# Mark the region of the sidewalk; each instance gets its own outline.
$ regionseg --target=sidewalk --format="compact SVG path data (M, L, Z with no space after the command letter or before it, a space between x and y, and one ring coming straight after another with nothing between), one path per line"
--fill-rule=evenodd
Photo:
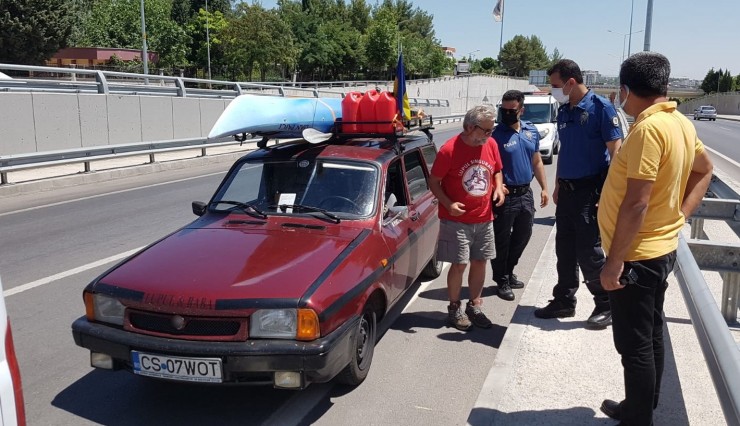
M554 229L521 298L495 360L468 420L468 425L613 425L617 423L598 410L604 399L622 400L624 395L621 361L613 345L611 326L604 330L588 330L583 325L595 305L585 287L578 291L578 307L574 318L544 320L534 317L533 310L544 305L550 300L556 267ZM654 413L655 426L705 425L712 426L727 424L722 411L680 289L673 274L670 279L664 307L667 326L665 367L660 404ZM724 222L707 221L705 227L710 238L716 241L735 237ZM706 272L704 276L718 301L723 285L719 274ZM688 239L688 225L684 231Z

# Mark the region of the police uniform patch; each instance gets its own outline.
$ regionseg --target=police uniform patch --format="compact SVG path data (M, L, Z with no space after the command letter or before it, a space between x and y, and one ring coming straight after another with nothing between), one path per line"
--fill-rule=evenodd
M581 125L587 124L589 116L588 112L584 111L581 115L580 117L580 121Z
M619 127L619 120L617 116L614 116L612 120L614 127Z
M532 135L531 131L527 130L526 129L525 134L526 138L528 139L532 139Z

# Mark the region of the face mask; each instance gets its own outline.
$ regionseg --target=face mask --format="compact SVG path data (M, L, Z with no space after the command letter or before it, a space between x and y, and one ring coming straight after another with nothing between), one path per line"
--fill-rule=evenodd
M518 122L518 110L506 109L502 109L502 115L501 119L502 123L508 126L510 126Z
M625 85L624 86L625 91L627 94L624 99L620 104L620 107L623 111L624 109L626 104L629 96L629 87Z
M569 95L564 94L563 92L563 88L552 88L551 91L552 95L560 104L564 104L569 102Z

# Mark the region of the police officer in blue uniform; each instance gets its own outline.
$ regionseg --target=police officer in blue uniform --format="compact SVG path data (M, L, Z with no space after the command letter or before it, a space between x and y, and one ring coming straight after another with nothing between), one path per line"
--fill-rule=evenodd
M563 59L548 70L552 87L552 94L562 104L558 113L558 129L561 146L558 158L556 187L553 193L553 200L556 204L556 247L558 280L553 290L553 298L548 305L535 311L535 316L542 318L554 318L571 317L575 315L576 298L575 294L579 287L578 272L579 265L586 285L594 297L595 307L587 321L587 327L604 328L612 322L608 294L600 284L600 272L605 262L605 256L601 244L596 211L601 191L611 159L619 148L623 136L615 108L608 100L596 94L585 86L580 68L573 60Z
M506 197L503 205L494 208L494 230L496 257L491 262L494 280L498 286L498 297L510 301L515 299L512 288L524 288L524 283L518 280L513 271L531 237L535 210L533 192L529 184L535 176L541 188L540 199L540 207L547 205L549 198L544 167L539 151L539 135L535 126L530 122L520 120L523 111L524 94L517 90L510 90L503 94L499 121L492 134L498 146L502 161Z

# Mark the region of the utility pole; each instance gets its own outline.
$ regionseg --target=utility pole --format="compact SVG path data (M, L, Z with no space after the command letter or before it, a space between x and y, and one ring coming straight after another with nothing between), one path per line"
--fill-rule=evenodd
M148 62L147 43L146 28L145 21L145 17L144 0L140 0L141 16L142 38L142 52L143 70L144 74L148 74Z
M646 20L645 33L644 51L650 51L651 33L652 24L653 6L653 0L648 0Z

